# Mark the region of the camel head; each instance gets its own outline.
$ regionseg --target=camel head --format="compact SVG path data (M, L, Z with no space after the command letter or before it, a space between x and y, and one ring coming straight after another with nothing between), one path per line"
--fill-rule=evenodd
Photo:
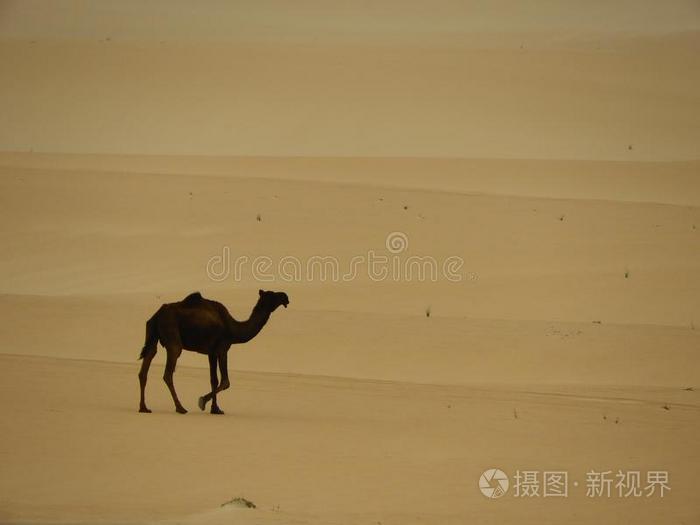
M263 306L267 311L272 312L277 309L281 305L287 307L289 303L289 299L286 293L282 292L266 291L259 289L259 297L258 304Z

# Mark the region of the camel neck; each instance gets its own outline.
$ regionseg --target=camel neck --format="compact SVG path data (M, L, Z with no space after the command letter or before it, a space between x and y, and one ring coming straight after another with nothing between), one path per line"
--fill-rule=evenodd
M239 328L238 333L236 336L236 342L244 343L249 341L255 337L262 329L270 318L270 312L266 310L258 303L253 309L249 318L245 321L239 323Z

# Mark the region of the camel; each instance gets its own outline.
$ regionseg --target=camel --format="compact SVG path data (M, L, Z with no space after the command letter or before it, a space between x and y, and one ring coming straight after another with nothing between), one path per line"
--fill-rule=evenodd
M140 405L139 412L150 413L145 402L145 390L150 363L156 354L158 341L166 349L167 359L163 378L172 396L177 413L184 414L188 412L178 400L173 381L173 376L178 358L183 350L193 351L209 357L211 391L198 399L198 406L203 412L209 400L212 401L211 414L224 414L217 403L217 394L230 387L227 365L227 354L231 345L245 343L254 338L266 324L271 314L282 304L286 309L289 303L287 293L259 290L259 297L248 320L243 322L235 320L221 303L203 298L199 292L188 295L183 301L165 304L147 321L145 343L139 357L143 362L138 376L140 384ZM217 376L217 364L221 375L221 382Z

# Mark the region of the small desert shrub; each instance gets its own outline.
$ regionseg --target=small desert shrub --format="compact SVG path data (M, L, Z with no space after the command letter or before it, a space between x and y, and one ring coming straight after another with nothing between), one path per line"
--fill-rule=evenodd
M227 502L223 503L220 507L230 506L234 506L247 508L251 508L255 509L256 505L251 501L245 498L241 497L236 497Z

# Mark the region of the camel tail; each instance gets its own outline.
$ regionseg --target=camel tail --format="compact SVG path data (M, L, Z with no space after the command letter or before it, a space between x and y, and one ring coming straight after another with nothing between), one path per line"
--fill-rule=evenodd
M139 359L143 359L148 353L156 351L159 338L158 334L157 323L158 317L160 313L160 309L146 322L146 333L144 346L139 356Z

